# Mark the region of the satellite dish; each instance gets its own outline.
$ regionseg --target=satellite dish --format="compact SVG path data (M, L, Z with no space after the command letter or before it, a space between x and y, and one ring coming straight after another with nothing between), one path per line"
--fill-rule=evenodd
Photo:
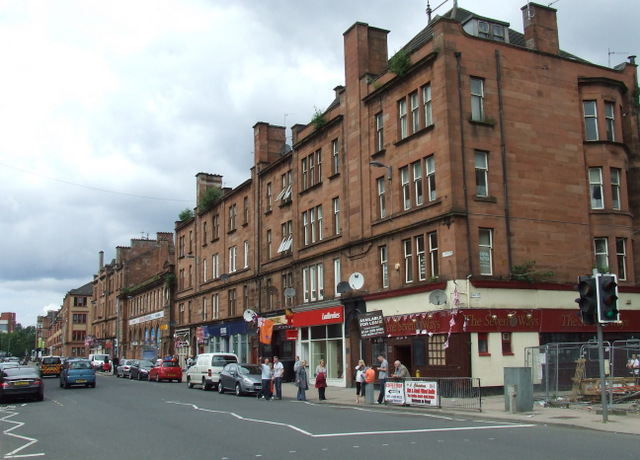
M249 309L246 309L243 314L243 318L246 322L250 322L254 321L257 317L258 315L253 310Z
M433 291L429 294L429 301L431 304L438 305L442 305L447 303L447 296L445 292L441 290L438 289Z
M224 273L219 276L219 278L220 280L225 281L229 279L230 277L230 275L226 273Z
M281 155L285 155L292 151L292 147L285 143L282 148L281 151Z
M296 293L294 288L288 287L290 288L286 288L284 292L285 297L290 298L291 298L295 297L295 293Z
M350 282L342 281L338 283L337 288L337 292L340 293L347 293L351 291L351 287L349 283Z
M352 289L357 290L361 289L363 287L364 283L364 277L361 273L357 272L354 272L349 278L349 285Z

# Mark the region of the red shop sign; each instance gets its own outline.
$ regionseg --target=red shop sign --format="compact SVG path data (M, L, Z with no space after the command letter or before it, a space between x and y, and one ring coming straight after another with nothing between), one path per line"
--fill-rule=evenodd
M297 329L287 329L286 332L286 340L291 340L293 341L297 340L298 336L298 332Z
M344 320L344 310L342 305L338 306L322 309L294 313L294 319L293 323L296 328L300 327L342 323Z

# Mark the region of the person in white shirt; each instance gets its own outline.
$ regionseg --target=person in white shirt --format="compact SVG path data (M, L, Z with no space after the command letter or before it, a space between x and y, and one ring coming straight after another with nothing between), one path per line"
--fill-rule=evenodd
M276 393L274 399L281 400L282 398L282 381L284 372L284 368L283 364L279 360L279 356L274 356L273 361L273 377L275 393Z
M627 366L631 373L635 378L635 381L636 385L640 383L640 361L637 356L636 354L632 354L631 359L628 361Z
M265 400L270 401L272 397L271 388L272 375L272 371L269 358L264 358L261 362L260 366L262 374L261 378L262 382L262 388L260 393L258 393L258 397Z

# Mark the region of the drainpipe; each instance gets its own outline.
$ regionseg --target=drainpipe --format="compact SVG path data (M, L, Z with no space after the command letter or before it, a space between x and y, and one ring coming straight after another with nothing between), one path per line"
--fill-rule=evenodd
M507 242L508 266L509 274L511 274L513 265L512 258L512 245L510 219L509 196L508 191L507 168L506 143L504 125L504 110L502 94L502 85L501 74L500 55L499 51L495 49L497 76L497 80L499 103L500 135L501 143L501 149L503 176L503 189L505 204L504 206Z
M464 131L464 124L463 105L461 67L460 62L462 54L461 52L455 52L455 56L457 63L458 91L459 105L459 121L460 133L461 151L462 167L463 181L464 203L466 218L466 224L468 259L469 263L468 270L469 275L473 273L473 265L472 248L470 236L469 208L468 201L466 167Z

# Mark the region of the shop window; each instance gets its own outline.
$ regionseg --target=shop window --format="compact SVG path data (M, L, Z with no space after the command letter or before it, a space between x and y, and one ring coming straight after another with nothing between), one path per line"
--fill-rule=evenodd
M478 354L481 356L490 356L489 350L488 347L488 333L478 333Z
M513 355L512 346L512 336L510 332L503 332L502 335L502 354L505 355Z

